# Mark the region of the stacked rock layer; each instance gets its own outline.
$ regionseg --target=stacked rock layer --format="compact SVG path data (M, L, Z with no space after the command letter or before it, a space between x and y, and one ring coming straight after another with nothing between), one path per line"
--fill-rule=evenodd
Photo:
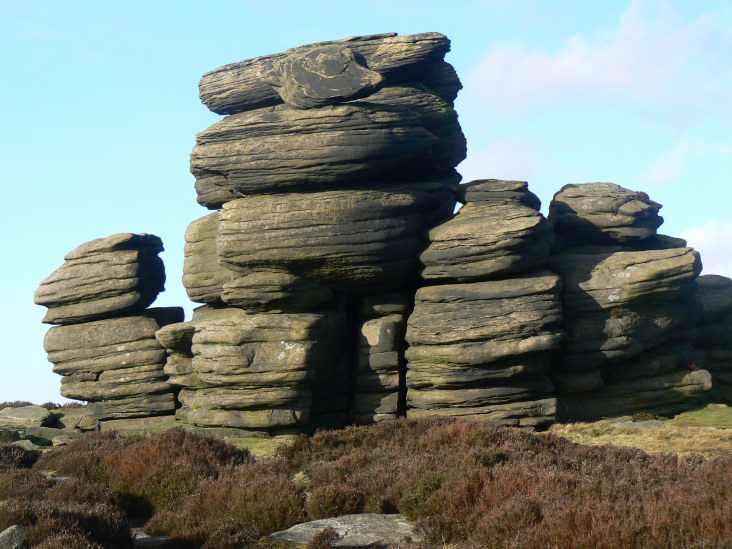
M190 223L185 235L183 283L191 300L201 305L186 323L179 308L148 309L165 283L161 240L151 235L121 234L83 244L67 255L65 264L40 284L35 302L48 307L44 322L56 324L46 335L45 347L67 397L89 401L92 412L110 428L129 417L162 416L161 423L177 423L227 436L256 436L371 423L393 418L444 415L481 418L528 429L542 429L557 420L587 420L642 411L670 412L690 405L711 388L732 400L732 280L712 275L700 277L701 257L682 240L657 234L660 205L644 194L609 183L568 184L554 196L546 219L526 182L485 179L462 185L455 167L465 158L466 144L452 104L461 86L453 68L443 60L451 44L443 34L384 34L313 44L224 66L202 76L200 100L223 119L197 135L190 162L199 204L214 211Z
M463 186L465 206L450 219L429 231L429 244L420 256L424 285L417 292L407 331L408 351L407 392L408 416L413 417L428 415L455 415L488 418L498 423L533 428L545 427L555 420L556 400L550 374L552 358L560 348L562 339L561 283L558 276L544 269L552 247L553 236L546 220L538 211L540 203L523 181L478 180Z
M566 339L561 360L554 374L554 381L560 395L560 418L586 420L647 410L670 411L686 406L696 396L712 387L709 372L694 367L692 343L681 335L694 324L697 311L694 295L701 264L699 254L680 240L655 234L663 220L657 214L661 206L640 193L609 183L564 186L554 197L548 214L558 234L563 235L567 248L551 257L549 267L562 277Z
M698 316L698 321L692 332L692 340L696 349L695 360L696 367L709 371L713 381L713 389L715 396L725 402L732 403L732 280L726 277L715 275L702 275L697 281L697 290L696 297Z
M156 340L155 333L166 324L181 322L184 312L179 308L160 308L146 309L163 289L165 279L164 268L158 254L163 248L161 240L154 235L122 233L83 244L65 256L66 262L42 282L35 295L35 302L49 308L43 322L58 324L49 330L43 343L54 371L62 376L61 394L65 397L87 401L94 417L99 420L172 414L175 408L174 390L163 370L166 360L166 351Z
M184 283L191 300L205 304L189 322L164 328L157 336L170 353L166 369L172 383L181 388L178 418L200 427L215 425L272 432L378 421L395 416L404 409L404 334L426 230L453 214L459 177L454 167L465 157L466 145L452 103L461 85L453 69L443 60L450 42L438 32L410 36L378 35L311 45L226 66L204 75L200 83L201 99L214 112L229 115L198 135L190 158L200 205L217 211L191 223L186 233Z

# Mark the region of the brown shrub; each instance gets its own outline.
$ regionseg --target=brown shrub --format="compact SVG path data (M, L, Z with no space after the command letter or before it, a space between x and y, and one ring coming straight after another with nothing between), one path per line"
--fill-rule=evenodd
M104 462L111 474L110 483L113 489L128 500L130 511L141 516L150 515L156 509L176 509L194 492L203 479L216 479L222 471L251 459L247 451L238 449L218 439L189 433L181 429L172 429L165 432L140 441L106 458Z
M363 494L364 511L384 511L394 506L416 521L428 544L456 544L469 547L703 547L725 547L732 535L732 458L712 460L671 455L650 455L628 448L582 446L551 435L539 437L516 430L495 427L483 422L443 419L401 420L368 427L318 433L310 438L300 437L292 447L280 450L279 455L295 469L303 470L311 482L312 494ZM352 498L332 498L331 505L317 507L333 516L349 512Z
M106 548L127 548L132 546L131 532L124 516L119 510L104 504L94 503L65 503L55 504L51 502L35 500L29 501L10 500L0 505L0 531L14 524L21 524L28 527L28 542L32 547L42 543L51 544L49 540L62 533L96 543Z
M237 539L236 543L253 543L264 535L287 528L305 520L305 491L292 480L292 470L280 460L267 460L260 462L248 462L219 478L203 481L180 512L165 511L156 513L146 526L145 531L150 534L164 534L173 537L179 544L202 544L206 547L227 547L225 539Z
M195 491L202 479L216 478L220 472L250 459L248 452L236 448L220 440L190 433L180 429L174 429L146 438L121 435L115 432L104 433L98 432L81 437L66 447L54 449L46 453L36 464L36 468L52 470L105 485L118 494L127 511L134 516L150 516L157 508L177 508L185 498Z
M42 495L52 486L53 482L44 475L38 472L27 469L8 469L4 470L0 470L0 501L11 499L28 500L37 498Z
M41 454L39 451L29 450L10 444L0 444L0 471L9 468L29 468L37 461Z
M7 408L21 407L30 406L34 404L28 401L7 401L5 402L0 403L0 409Z
M124 436L116 432L101 432L97 431L78 438L66 446L54 448L44 453L35 465L35 469L46 470L53 470L59 473L86 479L93 482L108 482L111 476L111 472L107 465L107 460L129 446L139 441L140 437Z
M64 530L46 538L39 544L35 546L35 549L104 549L103 545L89 541L82 535L76 532Z
M335 530L331 526L322 530L315 535L307 545L306 549L330 549L335 542L343 537Z

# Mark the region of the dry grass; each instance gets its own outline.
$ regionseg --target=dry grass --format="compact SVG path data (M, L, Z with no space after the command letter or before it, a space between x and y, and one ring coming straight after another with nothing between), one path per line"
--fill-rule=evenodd
M633 422L629 421L617 422L606 420L589 423L557 424L549 428L549 433L563 437L578 443L599 446L609 445L638 448L648 453L673 453L681 455L690 455L695 454L710 457L732 455L732 407L722 404L710 404L703 408L681 414L667 421Z

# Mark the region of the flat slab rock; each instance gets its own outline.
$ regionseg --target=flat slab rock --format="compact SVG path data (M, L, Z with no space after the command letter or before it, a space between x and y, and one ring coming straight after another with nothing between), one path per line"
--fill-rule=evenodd
M394 514L353 514L334 518L317 520L296 525L286 530L268 536L271 540L284 542L299 547L304 547L320 532L327 528L332 528L342 537L330 546L335 547L350 548L385 547L408 543L419 542L421 538L414 530L412 526L402 515Z

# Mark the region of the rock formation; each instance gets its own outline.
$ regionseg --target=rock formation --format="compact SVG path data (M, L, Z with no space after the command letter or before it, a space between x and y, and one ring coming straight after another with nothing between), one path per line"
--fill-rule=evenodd
M553 236L546 220L538 211L540 203L524 182L491 180L481 180L464 185L465 206L449 220L428 232L429 244L420 256L424 285L417 292L407 331L408 350L407 399L409 416L452 415L487 418L499 423L534 428L547 426L555 420L556 404L553 385L549 376L553 355L560 349L562 338L559 276L544 269L552 246Z
M609 183L568 184L554 196L546 219L526 182L485 179L461 185L455 167L465 157L466 143L452 105L461 84L445 57L450 42L438 32L407 36L384 34L313 44L221 67L203 76L199 92L204 105L225 117L197 135L190 164L200 205L215 211L190 223L185 235L183 283L191 300L201 305L186 323L179 308L148 309L165 282L160 239L150 235L122 234L86 243L66 255L66 263L40 284L35 301L49 308L44 321L53 324L44 342L55 371L62 375L62 395L89 401L92 413L110 429L129 418L175 423L230 436L275 434L376 422L401 416L453 415L482 418L529 429L542 429L556 420L583 420L642 411L674 411L690 405L712 386L728 398L732 389L732 280L716 276L700 277L701 257L682 240L657 234L660 205L644 194Z
M397 416L404 411L405 328L412 301L424 231L453 214L459 179L454 167L464 158L466 145L452 103L461 84L444 58L450 43L442 34L430 33L412 36L380 35L311 45L226 66L202 77L201 98L212 111L229 115L198 135L190 160L200 204L217 211L191 223L186 233L184 284L191 299L203 304L190 322L164 327L157 336L170 353L165 369L171 382L180 388L178 418L196 426L220 426L271 433L315 427L336 427L352 421L367 423Z
M697 281L697 289L695 297L698 317L698 322L690 334L696 351L694 366L709 371L712 377L715 396L724 401L732 403L732 279L717 275L701 275Z
M98 420L171 414L175 408L173 388L163 371L167 351L155 340L155 332L167 324L183 320L182 308L147 308L163 288L165 277L163 264L157 254L163 249L161 240L154 235L122 233L83 244L65 256L66 262L42 282L35 295L35 302L49 308L43 322L55 324L46 334L44 347L55 372L62 376L61 394L65 397L87 401L94 417Z
M693 298L701 266L700 255L680 240L656 235L655 231L662 221L657 212L661 206L644 194L606 183L590 183L582 185L567 185L556 194L550 206L550 218L568 247L551 257L549 267L562 277L566 340L554 377L560 399L560 418L587 420L645 410L669 411L685 406L697 395L711 387L710 373L693 367L693 348L680 335L695 323L696 309Z

